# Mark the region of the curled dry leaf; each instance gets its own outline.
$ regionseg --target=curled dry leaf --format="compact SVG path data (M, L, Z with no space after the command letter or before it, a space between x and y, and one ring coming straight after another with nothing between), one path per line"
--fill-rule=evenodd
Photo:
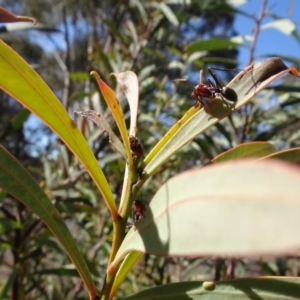
M109 141L115 150L122 155L125 159L126 161L126 152L124 146L118 137L114 133L106 119L101 114L96 112L96 111L91 110L89 111L75 111L74 114L76 114L86 118L90 120L96 124L100 129L102 132L106 132L107 133L109 137Z

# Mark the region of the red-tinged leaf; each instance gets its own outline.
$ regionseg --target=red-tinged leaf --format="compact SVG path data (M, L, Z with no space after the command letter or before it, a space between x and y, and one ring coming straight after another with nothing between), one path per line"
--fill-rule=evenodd
M250 161L235 160L185 172L171 179L161 187L151 202L144 218L137 222L135 226L127 234L112 265L117 265L128 252L135 251L167 256L237 256L272 255L291 253L300 248L300 241L298 230L300 223L300 200L299 196L300 176L300 167L294 165L275 160Z
M20 22L29 22L36 23L36 21L34 18L23 16L17 16L11 13L2 7L0 5L0 23Z
M92 70L91 75L93 75L97 81L98 85L105 100L113 115L116 122L122 138L125 147L126 153L128 159L129 165L133 165L132 157L130 148L128 132L127 131L124 115L121 107L120 104L117 99L115 94L111 88L102 80L101 79L97 72L93 71Z

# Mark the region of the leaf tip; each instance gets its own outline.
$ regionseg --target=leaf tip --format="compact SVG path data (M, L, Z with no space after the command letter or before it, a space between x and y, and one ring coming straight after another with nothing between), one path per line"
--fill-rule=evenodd
M17 16L16 19L17 22L30 22L34 24L35 25L37 25L37 20L35 18L24 16Z
M101 80L100 77L100 75L95 71L91 71L90 74L92 76L97 80Z

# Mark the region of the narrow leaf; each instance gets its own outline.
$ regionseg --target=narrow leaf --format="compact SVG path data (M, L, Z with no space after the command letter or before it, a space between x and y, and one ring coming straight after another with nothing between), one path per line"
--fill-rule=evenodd
M162 2L154 2L153 5L157 6L165 16L171 24L172 24L177 27L179 24L179 22L176 16L170 8L169 6Z
M279 19L265 24L261 26L261 30L266 29L272 28L277 30L287 35L289 35L296 29L296 25L289 19Z
M239 158L258 158L266 156L271 154L275 152L276 151L275 147L271 144L267 142L252 142L248 143L245 143L237 146L215 157L212 161L213 162L223 162Z
M113 218L117 218L117 212L115 202L107 181L93 153L85 139L74 122L69 116L65 109L54 94L37 73L15 52L8 46L4 42L0 41L0 67L2 74L0 81L0 88L17 100L35 114L59 136L68 147L78 158L82 163L102 194L111 213Z
M35 24L36 22L37 21L33 18L25 16L17 16L11 13L2 7L0 5L0 23L18 22L30 22Z
M213 38L206 40L198 41L189 45L188 49L188 53L192 53L202 51L206 51L217 50L221 49L234 48L240 45L240 44L227 38Z
M283 160L288 162L300 164L300 148L292 148L294 149L290 149L276 152L277 153L270 154L260 159L272 158L273 159L278 159Z
M95 78L96 79L101 92L116 122L122 138L125 148L128 160L129 165L133 165L129 141L129 138L126 126L124 115L121 107L120 104L117 99L115 94L111 88L103 81L101 79L98 73L94 71L90 72Z
M2 282L2 285L0 289L0 299L8 299L8 294L10 290L11 290L13 286L18 273L17 270L13 270L6 282L7 283Z
M136 136L136 132L137 130L136 126L137 120L138 105L139 99L139 92L138 79L136 75L136 74L131 71L126 71L128 72L114 73L112 74L116 77L118 82L121 86L124 94L125 94L129 104L131 116L130 117L130 128L129 132L131 136Z
M30 208L35 214L41 218L61 244L72 261L85 284L92 300L96 295L96 289L90 273L85 261L82 256L69 230L55 207L47 196L22 165L7 151L0 145L0 187L8 193Z
M133 267L139 260L143 255L142 253L133 251L134 252L131 252L126 256L118 270L117 274L114 281L111 291L111 293L110 297L113 298L113 297L116 293L118 288L120 285L125 279L127 275Z
M149 300L147 299L164 300L168 299L177 300L249 300L259 299L278 300L284 300L299 299L300 279L291 277L261 277L257 278L246 278L227 281L215 282L199 282L201 281L183 282L170 284L147 289L136 294L125 298L124 300Z

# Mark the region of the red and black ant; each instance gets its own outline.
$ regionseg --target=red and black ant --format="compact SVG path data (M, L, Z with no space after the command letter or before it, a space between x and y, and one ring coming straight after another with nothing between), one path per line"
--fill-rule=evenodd
M231 88L222 86L216 75L212 70L211 68L208 68L208 70L215 82L214 84L210 79L207 80L208 84L203 84L202 75L202 70L200 71L200 75L199 84L195 86L191 96L198 102L202 104L203 107L206 107L206 105L203 101L203 98L208 98L213 99L219 96L221 96L221 97L227 106L228 106L224 99L226 99L235 103L238 99L238 97L235 91Z
M132 210L132 215L133 223L129 224L125 227L130 228L134 225L141 219L145 216L145 213L148 207L148 205L143 202L139 200L134 200L131 208Z
M133 215L133 224L136 224L136 222L143 218L145 214L146 208L147 210L147 205L141 201L139 200L135 200L133 203L132 207Z

